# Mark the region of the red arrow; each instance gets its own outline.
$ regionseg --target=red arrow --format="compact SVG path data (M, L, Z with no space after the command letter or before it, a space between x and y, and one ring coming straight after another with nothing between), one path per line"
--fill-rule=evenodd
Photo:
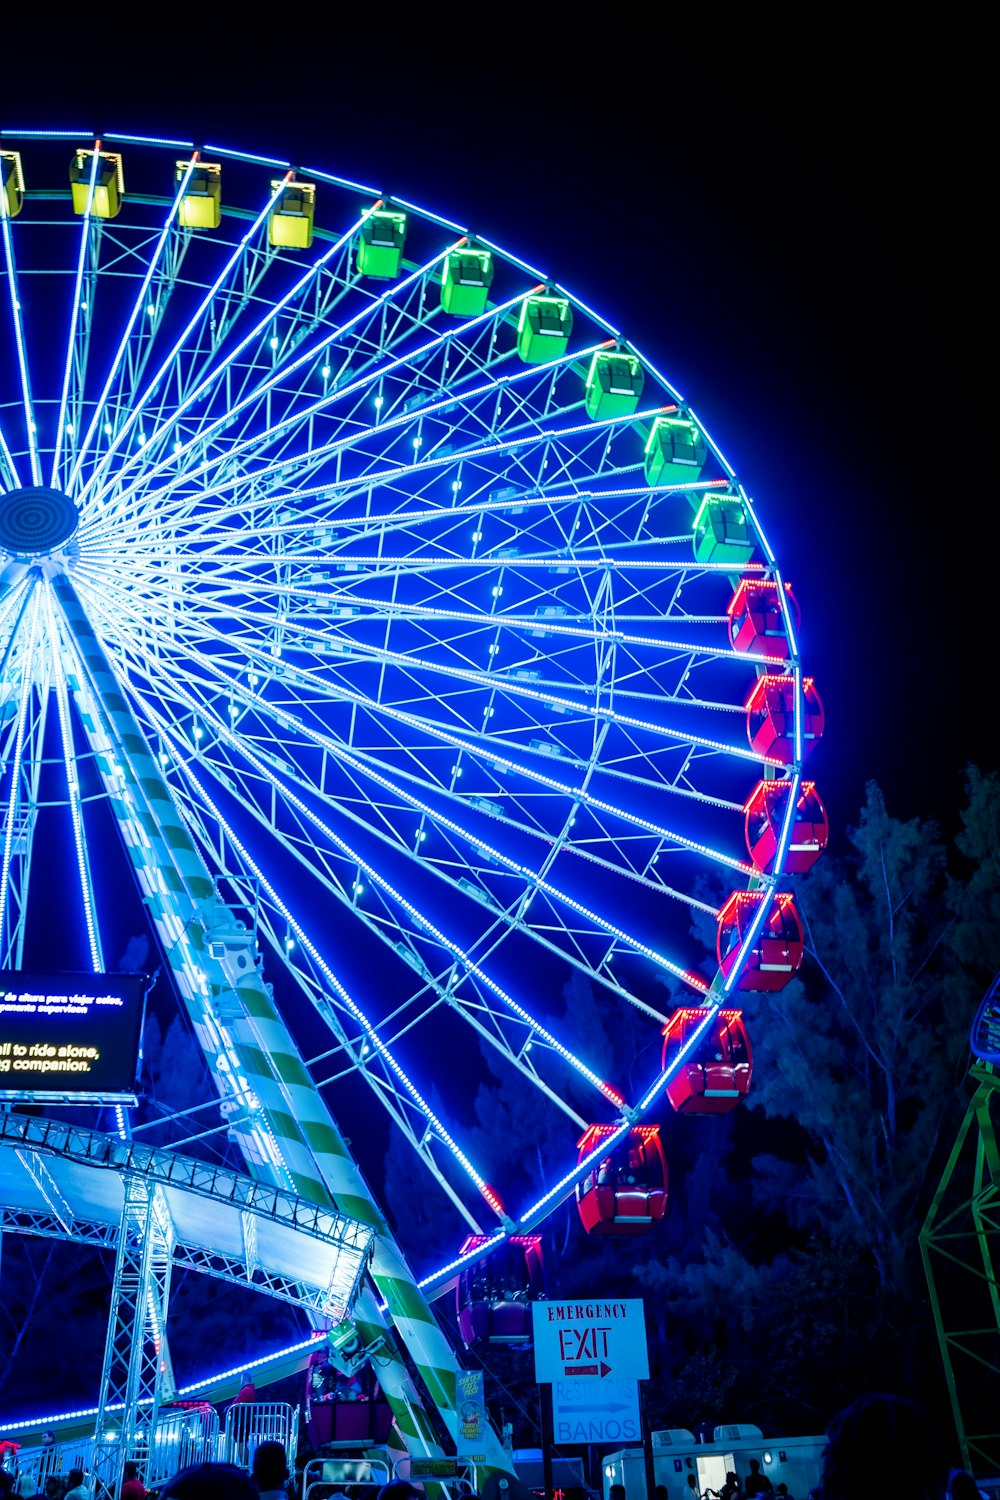
M599 1365L564 1365L564 1376L599 1376L603 1378L611 1373L611 1367L602 1360Z

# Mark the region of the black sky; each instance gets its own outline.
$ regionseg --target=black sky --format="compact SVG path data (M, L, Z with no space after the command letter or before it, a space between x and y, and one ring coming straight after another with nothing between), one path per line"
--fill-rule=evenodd
M995 768L987 636L992 576L987 467L977 473L978 316L982 262L960 213L964 160L973 144L964 100L928 37L903 54L840 21L780 30L756 13L733 21L720 10L606 13L588 28L579 11L436 8L421 13L374 7L362 15L286 5L251 30L248 12L209 7L178 16L113 7L53 37L42 22L18 21L7 41L32 65L6 72L0 95L2 124L186 137L322 167L445 213L549 272L633 339L689 399L749 488L803 610L803 656L827 704L827 738L811 765L838 836L856 814L867 778L879 779L898 815L934 814L952 827L967 761Z

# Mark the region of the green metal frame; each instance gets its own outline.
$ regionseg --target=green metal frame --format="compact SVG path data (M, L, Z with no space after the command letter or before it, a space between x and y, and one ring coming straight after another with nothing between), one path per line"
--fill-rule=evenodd
M988 1063L979 1062L970 1067L970 1076L977 1084L919 1237L924 1268L964 1467L981 1474L1000 1472L1000 1295L996 1271L1000 1246L1000 1155L995 1118L1000 1096L1000 1074Z

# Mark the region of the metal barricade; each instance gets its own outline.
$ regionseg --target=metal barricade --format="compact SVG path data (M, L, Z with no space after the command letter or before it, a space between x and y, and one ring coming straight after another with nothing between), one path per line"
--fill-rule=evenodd
M344 1491L349 1484L353 1500L374 1500L382 1486L389 1482L390 1474L388 1463L365 1459L320 1458L311 1460L304 1466L302 1500L326 1500L335 1493Z
M28 1495L44 1492L46 1480L57 1477L64 1486L70 1469L78 1468L86 1475L91 1472L93 1457L93 1439L85 1438L47 1446L22 1447L17 1455L16 1480L15 1494Z
M192 1465L215 1461L219 1450L219 1419L213 1408L206 1406L160 1411L146 1458L135 1455L146 1487L157 1486L182 1469Z
M297 1444L299 1410L286 1402L235 1402L226 1413L221 1456L223 1460L250 1469L257 1448L261 1443L275 1441L284 1445L289 1468L293 1467Z

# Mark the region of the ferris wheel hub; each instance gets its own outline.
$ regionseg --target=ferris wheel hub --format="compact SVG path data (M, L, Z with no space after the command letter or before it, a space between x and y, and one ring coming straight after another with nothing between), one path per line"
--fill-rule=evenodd
M25 559L50 555L60 549L73 537L79 522L79 514L71 499L61 491L42 486L28 486L0 496L0 548L16 558Z

